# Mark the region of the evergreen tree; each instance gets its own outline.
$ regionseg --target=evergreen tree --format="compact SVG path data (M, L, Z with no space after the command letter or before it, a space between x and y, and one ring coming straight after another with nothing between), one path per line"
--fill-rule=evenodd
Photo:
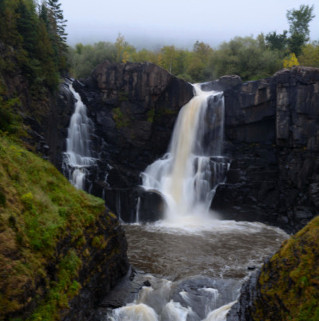
M67 20L64 19L63 12L59 0L48 0L44 5L40 13L40 17L42 17L45 23L52 42L57 64L59 69L63 73L67 68L67 53L68 49L67 42L67 34L65 30Z

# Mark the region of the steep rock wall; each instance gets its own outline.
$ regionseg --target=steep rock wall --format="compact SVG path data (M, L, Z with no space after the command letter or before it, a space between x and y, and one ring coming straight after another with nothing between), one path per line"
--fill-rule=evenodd
M140 63L112 64L105 62L95 68L90 78L83 81L74 83L74 87L80 94L83 101L87 105L88 115L93 121L95 126L92 144L92 151L97 160L97 167L91 170L86 186L90 186L91 193L104 197L108 206L126 221L134 221L135 217L138 189L135 187L141 183L140 174L146 167L156 159L164 154L167 149L174 123L180 108L193 97L193 89L191 85L173 76L163 69L151 63Z
M224 89L225 97L225 134L226 138L225 153L233 160L224 185L219 186L212 204L212 208L221 212L225 218L252 220L256 220L279 226L290 232L294 232L300 229L313 217L317 214L319 202L319 178L318 173L319 163L318 159L319 153L319 70L315 68L297 67L290 70L283 70L275 74L272 78L242 84L238 77L225 77L208 85L212 87Z

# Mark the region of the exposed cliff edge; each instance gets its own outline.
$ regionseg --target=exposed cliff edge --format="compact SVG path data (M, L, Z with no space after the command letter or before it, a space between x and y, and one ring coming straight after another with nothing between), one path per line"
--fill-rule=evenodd
M232 308L227 318L227 321L248 321L271 320L277 321L292 320L300 320L314 321L319 319L319 294L318 290L319 280L319 252L318 248L319 222L318 217L313 220L293 237L283 243L279 251L267 262L263 266L260 272L250 278L242 288L240 297L238 301Z
M295 232L301 228L319 212L319 178L318 174L319 160L319 68L296 67L291 70L283 70L278 72L271 78L252 82L242 83L239 77L233 76L225 76L215 82L206 84L206 86L223 89L225 94L225 135L226 139L225 152L233 160L224 185L219 185L211 207L221 212L225 218L244 220L260 221L281 227L290 232Z
M318 165L319 139L318 129L319 117L318 107L319 101L319 72L317 68L297 67L290 70L281 70L271 78L243 83L238 76L225 76L204 86L224 91L225 99L225 152L232 160L225 184L219 186L211 208L221 212L225 218L241 220L255 220L282 227L289 232L295 232L304 226L317 212L319 204L319 178L317 172ZM126 221L135 221L138 188L135 187L140 184L139 174L149 164L166 151L172 128L179 110L193 95L192 85L176 78L156 65L136 63L112 64L105 62L97 67L90 78L81 82L75 81L74 86L87 106L89 117L94 121L93 153L98 160L97 165L88 176L87 187L94 195L104 196L107 204ZM49 121L53 128L45 135L53 152L49 152L49 157L57 167L61 168L60 152L65 144L66 129L67 117L72 109L73 101L66 87L62 87L54 115ZM55 131L59 139L51 138ZM57 130L53 130L54 126L60 126Z
M115 64L105 62L96 67L90 78L80 82L74 81L73 86L80 94L83 101L86 105L88 115L94 122L95 132L92 142L92 153L98 160L96 168L91 171L86 184L94 195L105 196L107 205L126 221L131 221L135 220L136 204L136 186L140 184L140 172L144 170L146 166L165 153L171 135L175 120L181 107L193 97L193 87L188 83L175 77L162 68L150 63L137 63Z
M124 233L115 215L106 210L103 201L76 189L67 182L54 166L31 153L7 138L0 136L0 289L0 320L18 319L37 320L88 320L93 308L119 279L128 272L128 262L126 254L127 245Z

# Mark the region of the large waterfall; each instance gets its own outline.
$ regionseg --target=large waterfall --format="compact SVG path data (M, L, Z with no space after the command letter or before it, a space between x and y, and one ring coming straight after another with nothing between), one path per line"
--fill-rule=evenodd
M92 156L90 150L90 135L93 127L91 121L87 116L86 107L82 101L80 95L76 92L70 83L69 88L75 99L75 109L70 121L70 122L66 144L66 152L64 153L63 166L64 173L75 187L79 189L84 189L85 176L87 173L87 168L95 164L95 160Z
M118 301L122 302L122 307L107 310L101 320L118 321L226 321L227 313L236 299L243 279L270 254L286 236L280 230L257 223L240 222L219 220L209 209L216 187L224 181L229 164L227 158L222 156L224 121L224 97L222 92L204 92L196 85L194 98L182 108L177 119L167 154L147 167L142 176L145 195L160 194L166 205L163 219L151 224L125 224L126 235L128 242L128 255L136 274L131 286L115 289L110 296L112 305ZM150 211L143 209L142 214L151 215L152 208L158 205L150 201ZM138 203L138 210L143 202L142 196Z
M178 117L167 154L161 159L148 166L142 176L144 189L149 190L156 190L164 197L167 206L165 220L176 220L203 214L208 212L209 207L217 185L223 181L227 167L227 162L222 156L222 150L224 125L224 101L223 92L206 92L201 90L199 85L194 85L195 95L191 101L186 104L181 110Z

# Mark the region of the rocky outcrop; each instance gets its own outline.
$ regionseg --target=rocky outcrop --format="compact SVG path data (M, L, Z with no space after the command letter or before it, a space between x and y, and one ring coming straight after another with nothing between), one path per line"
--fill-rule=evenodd
M221 212L225 218L260 221L279 226L290 232L294 232L300 229L318 212L319 194L318 158L319 154L319 114L317 106L319 105L319 69L302 67L297 67L290 70L283 70L275 74L272 78L242 84L238 76L224 77L216 82L208 83L209 87L224 89L225 99L225 135L226 139L225 152L232 160L225 184L218 187L213 203L212 208Z
M28 151L6 137L0 137L0 293L0 320L24 319L57 320L89 320L92 311L113 286L127 273L129 266L126 252L127 244L124 233L116 216L106 209L103 201L76 189L70 185L58 170L51 164Z
M318 130L318 69L314 68L297 67L291 70L282 70L271 78L245 83L237 76L224 76L216 81L203 84L204 89L224 90L225 100L225 154L232 160L225 184L218 186L212 208L221 212L224 218L243 220L256 220L282 227L289 232L295 232L306 224L317 212L319 201L319 178L317 174L319 149ZM93 152L98 161L88 176L87 189L96 195L103 196L109 206L125 221L135 221L137 201L141 190L134 188L141 183L139 175L146 166L165 153L178 111L192 96L192 87L153 64L112 64L105 62L97 67L90 78L82 82L74 82L74 86L81 96L88 108L88 114L95 124L95 132L92 144ZM57 105L66 106L70 100L66 93L62 93L63 100ZM71 107L58 107L62 110L69 110Z
M271 320L277 321L292 320L317 320L319 315L318 294L318 267L319 255L317 243L317 239L319 231L319 218L317 217L304 228L291 238L283 243L279 251L270 259L265 263L260 271L252 276L242 287L240 296L237 303L233 306L228 315L227 321L248 321Z
M73 86L80 94L83 101L87 107L89 117L93 120L95 127L92 143L92 152L98 160L96 168L92 170L89 176L87 185L93 194L104 197L108 206L126 221L135 221L138 190L133 189L141 183L140 174L149 164L166 152L174 124L180 108L193 97L193 89L191 85L173 76L163 69L151 63L139 63L113 64L105 62L95 68L89 79L81 82L74 82Z
M0 72L0 92L4 99L17 99L18 103L14 107L14 113L21 117L25 130L25 134L21 135L26 146L31 150L41 154L43 158L49 159L57 168L61 170L62 160L62 154L65 150L67 132L67 128L72 114L74 110L74 102L73 97L67 87L67 82L60 85L58 90L53 92L43 86L39 87L36 94L32 93L32 90L25 74L19 67L15 50L11 47L5 44L0 41L0 57L6 62L4 67ZM22 122L18 127L23 127Z
M118 220L115 215L106 211L100 215L94 226L87 229L84 232L86 242L77 250L82 253L83 263L78 278L78 282L82 285L78 294L69 303L69 308L61 312L61 320L68 321L76 320L85 321L93 319L96 309L102 300L109 291L128 273L129 265L126 253L127 249L127 244L123 230Z

